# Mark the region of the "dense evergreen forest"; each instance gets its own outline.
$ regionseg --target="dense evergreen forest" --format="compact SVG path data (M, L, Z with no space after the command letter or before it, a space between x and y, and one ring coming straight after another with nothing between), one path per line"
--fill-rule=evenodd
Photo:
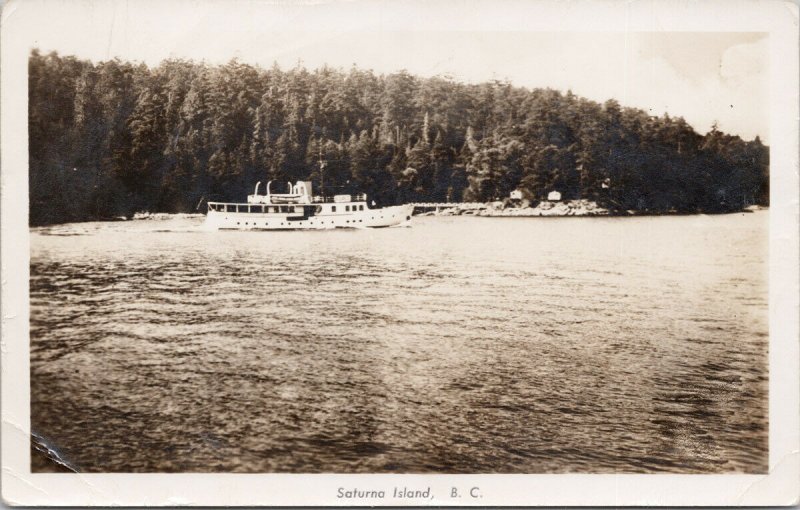
M135 211L194 212L204 200L243 201L257 181L311 179L319 192L321 159L326 162L323 175L325 192L362 190L380 205L410 201L484 201L506 197L518 187L532 202L543 198L550 190L560 191L564 198L589 198L613 210L634 210L645 213L734 211L751 204L767 205L769 149L757 139L748 142L715 129L701 136L681 118L655 117L640 109L624 108L612 99L603 104L549 89L526 89L503 82L464 84L442 77L419 78L402 71L384 76L361 70L259 68L234 61L220 67L171 59L154 68L117 60L97 63L33 51L29 60L30 221L32 225L132 215Z

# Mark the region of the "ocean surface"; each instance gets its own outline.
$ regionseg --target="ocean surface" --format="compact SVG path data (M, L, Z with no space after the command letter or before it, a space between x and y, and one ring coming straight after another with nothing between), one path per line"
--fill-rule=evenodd
M765 473L768 460L768 365L767 274L768 210L748 214L614 218L527 218L415 217L410 228L293 232L205 232L198 216L31 228L30 324L32 471L134 472L539 473Z

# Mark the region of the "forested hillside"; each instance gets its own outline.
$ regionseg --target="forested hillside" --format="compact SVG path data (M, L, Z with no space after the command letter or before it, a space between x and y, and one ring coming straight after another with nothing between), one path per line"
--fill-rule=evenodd
M381 205L409 201L482 201L505 197L517 187L534 201L557 189L566 198L591 198L614 210L632 209L643 212L720 212L737 210L748 204L767 204L769 151L758 139L749 143L714 129L702 136L680 118L654 117L641 110L621 107L614 99L603 104L549 89L530 90L502 82L463 84L444 78L419 78L402 71L383 76L363 70L257 68L234 61L218 67L183 61L167 61L154 68L118 60L96 63L34 51L29 60L30 224L41 224L129 215L136 211L193 212L204 199L242 201L257 181L311 179L319 192L319 159L325 160L325 191L363 190Z

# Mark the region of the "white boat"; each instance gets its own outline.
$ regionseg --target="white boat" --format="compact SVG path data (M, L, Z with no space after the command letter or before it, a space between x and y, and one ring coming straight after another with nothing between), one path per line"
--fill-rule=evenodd
M306 230L344 228L368 228L389 227L409 223L413 212L413 205L405 205L377 208L369 207L366 194L348 195L336 195L329 197L311 195L311 181L297 181L294 185L288 183L288 193L271 193L271 181L266 184L266 194L259 194L260 182L256 184L254 194L247 196L247 203L209 202L205 224L207 228L221 230L227 229L238 230Z

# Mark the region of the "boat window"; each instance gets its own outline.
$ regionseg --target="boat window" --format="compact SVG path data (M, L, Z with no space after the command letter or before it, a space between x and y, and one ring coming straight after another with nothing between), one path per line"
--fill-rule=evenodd
M334 212L335 214L336 210L336 206L331 206L331 212Z
M345 206L345 211L348 212L350 211L350 206L348 205Z
M236 212L236 206L234 205L227 205L226 208L226 212Z
M289 210L288 209L287 206L280 206L280 212L285 213Z
M289 212L293 213L296 212L296 208L294 206L290 206L289 208Z
M362 211L364 210L364 206L363 205L359 205L359 210Z

